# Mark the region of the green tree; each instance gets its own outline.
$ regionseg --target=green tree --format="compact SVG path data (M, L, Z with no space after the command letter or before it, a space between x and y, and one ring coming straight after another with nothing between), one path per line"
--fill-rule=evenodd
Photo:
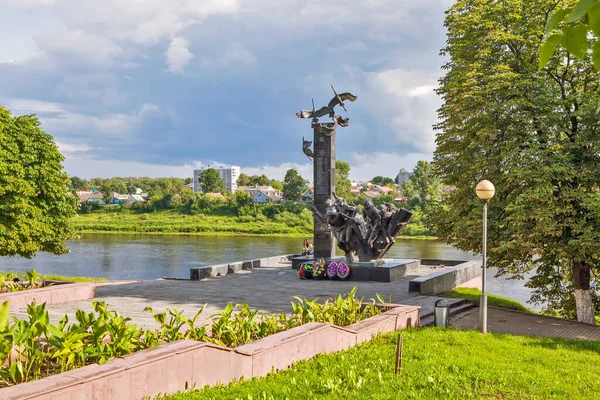
M226 190L225 183L222 178L219 172L212 168L209 168L201 172L199 176L199 181L201 186L204 193L208 193L225 192Z
M289 169L286 173L283 184L283 195L287 201L298 201L301 196L305 193L307 189L305 180L301 177L295 169Z
M270 186L272 186L275 190L279 190L280 192L283 188L283 186L282 182L278 181L274 179L270 181Z
M351 182L349 178L349 174L351 169L350 165L346 162L341 160L336 160L335 166L336 168L335 174L336 178L335 187L335 192L337 196L347 199L351 198L350 186L351 188Z
M70 185L73 191L80 191L85 190L87 189L88 183L87 181L76 176L74 176L70 178Z
M33 115L13 117L7 109L0 105L0 256L18 255L29 258L39 251L60 254L68 252L64 241L76 237L68 220L75 214L77 207L77 199L69 193L70 181L61 164L64 158L60 153L51 135L43 131L37 117Z
M372 180L371 178L371 183L382 186L393 184L395 183L394 179L390 178L391 177L375 176Z
M405 196L411 197L418 196L422 205L432 201L440 200L440 193L442 186L439 176L436 173L431 163L430 162L419 160L413 171L413 174L407 182L403 186L403 192Z
M586 58L591 52L591 57L596 69L600 69L600 42L596 41L600 33L600 0L585 0L573 1L565 0L561 2L555 2L557 7L552 9L553 13L546 23L546 38L540 50L539 57L539 69L544 68L550 60L557 47L561 46L580 60Z
M104 181L101 186L100 190L102 193L104 202L109 203L113 198L113 193L124 194L128 193L126 184L120 179L116 178L112 178Z
M237 184L239 186L250 186L250 180L248 175L244 173L240 173L239 177L238 175Z
M546 302L548 309L587 323L594 323L594 311L598 312L599 304L592 273L598 275L600 262L600 138L596 110L600 96L597 76L590 59L576 60L560 47L542 70L538 71L538 57L546 24L557 2L553 0L510 0L499 2L484 0L459 0L447 13L445 24L448 30L447 47L441 51L448 60L438 93L443 97L434 161L443 183L457 187L445 196L443 205L436 208L430 219L440 237L466 251L481 251L481 202L475 197L474 188L478 180L487 179L496 185L496 196L489 202L489 264L498 268L500 273L520 276L529 271L536 270L528 285L534 288L533 302Z
M248 193L244 191L236 191L235 195L236 203L238 207L249 207L253 205L253 203L252 199Z

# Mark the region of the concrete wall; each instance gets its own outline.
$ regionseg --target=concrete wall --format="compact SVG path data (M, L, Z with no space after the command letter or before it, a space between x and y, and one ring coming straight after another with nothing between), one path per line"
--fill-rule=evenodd
M435 295L448 290L452 289L461 284L482 275L482 263L479 261L468 261L458 264L453 267L447 267L431 274L414 279L409 282L409 292L417 292L422 295ZM437 265L442 264L448 265L449 261L439 260L435 260Z
M234 349L226 348L203 342L183 340L146 350L99 365L95 364L35 381L0 389L0 398L4 400L70 400L91 399L114 400L135 400L202 387L228 383L241 378L262 377L273 371L287 368L297 361L309 359L319 354L330 353L346 349L370 339L377 333L384 333L419 325L419 307L391 304L387 312L346 327L320 323L310 323L257 341Z
M287 254L276 256L250 260L233 262L228 264L222 264L210 265L192 268L190 268L190 280L199 280L218 277L219 276L223 276L229 273L235 273L241 270L248 270L264 266L275 265L279 263L282 258L287 259Z
M30 289L17 292L4 293L0 294L0 303L10 300L10 310L15 310L25 308L32 302L39 304L43 303L54 304L70 302L88 299L95 297L95 283L87 282L76 283L70 282L56 282L55 285L45 287L37 289Z

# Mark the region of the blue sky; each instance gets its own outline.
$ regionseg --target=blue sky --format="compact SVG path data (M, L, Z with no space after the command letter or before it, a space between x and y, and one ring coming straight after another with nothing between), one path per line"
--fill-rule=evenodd
M311 107L312 96L319 108L332 98L330 83L340 92L350 91L359 97L347 106L351 126L337 129L337 158L350 162L352 179L369 179L376 175L394 176L401 167L411 170L419 159L431 160L435 135L432 129L441 100L433 92L442 73L439 52L445 40L443 17L452 0L112 0L1 0L0 5L0 103L17 115L37 113L45 130L52 134L66 158L65 167L69 174L88 178L95 176L190 176L194 166L218 163L238 165L248 174L263 173L280 180L288 168L297 168L306 179L312 176L312 166L301 150L301 137L311 137L310 121L297 119L294 112Z

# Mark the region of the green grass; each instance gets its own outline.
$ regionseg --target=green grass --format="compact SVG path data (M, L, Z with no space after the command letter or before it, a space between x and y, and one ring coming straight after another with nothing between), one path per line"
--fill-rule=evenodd
M268 219L263 216L256 217L248 216L239 217L234 215L189 215L171 211L162 211L153 213L141 214L130 212L98 213L81 214L71 219L75 229L81 232L117 232L159 233L200 234L227 234L304 236L312 233L313 226L311 221L306 221L299 216L288 219Z
M52 274L48 275L41 275L44 280L68 281L73 282L105 282L108 280L106 278L102 278L79 276L69 276L55 275ZM20 273L13 270L8 271L0 271L0 279L5 280L12 280L12 278L17 277L24 280L28 279L27 274L25 273Z
M495 306L514 310L528 312L532 312L531 310L515 300L488 293L488 306ZM462 298L470 301L479 306L481 292L479 289L473 288L457 288L450 291L441 293L440 296L454 298Z
M312 218L307 219L302 216L288 213L284 216L276 216L270 219L261 214L257 217L249 216L238 217L229 210L216 210L212 215L188 215L173 211L162 211L151 213L137 213L129 211L117 212L96 212L78 215L72 219L72 224L78 232L99 233L124 233L165 234L217 235L279 236L294 237L305 237L313 234L313 225ZM436 237L420 235L401 235L398 239L437 239Z
M411 399L599 399L598 371L600 367L600 343L594 342L492 334L484 335L474 331L460 331L437 328L403 330L403 362L401 375L394 375L397 334L382 336L350 350L297 363L291 369L263 378L216 388L178 394L166 398L181 400L206 399Z
M44 280L68 281L73 282L105 282L108 280L105 278L90 277L80 276L70 276L54 275L50 274L52 275L43 275Z

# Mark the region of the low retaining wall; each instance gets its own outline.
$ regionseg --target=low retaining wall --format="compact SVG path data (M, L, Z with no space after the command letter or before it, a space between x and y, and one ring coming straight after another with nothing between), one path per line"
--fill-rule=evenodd
M190 389L229 383L235 380L265 376L273 370L285 369L297 361L310 359L318 354L330 353L346 349L368 340L378 333L384 333L419 325L419 307L390 304L391 310L376 316L346 327L320 323L309 323L233 349L202 342L183 340L146 350L99 365L95 364L35 381L0 389L0 398L4 400L65 400L88 399L117 400L152 398L160 394L170 394Z
M190 280L198 280L218 277L228 275L226 274L235 273L244 270L249 270L270 264L271 263L279 263L280 260L287 257L287 255L282 255L258 259L234 262L226 264L219 264L190 268Z
M91 282L78 282L46 281L54 285L35 289L29 289L21 291L4 293L0 294L0 303L10 300L10 310L15 310L25 308L32 302L39 304L43 303L52 304L64 303L88 299L95 297L95 288L96 284Z
M409 282L409 292L417 292L421 295L435 295L452 289L461 284L482 275L482 263L479 261L465 261L458 263L456 261L438 260L422 260L422 264L427 265L427 261L430 261L432 265L436 265L443 264L447 265L456 264L452 267L447 267L433 273L414 279Z

